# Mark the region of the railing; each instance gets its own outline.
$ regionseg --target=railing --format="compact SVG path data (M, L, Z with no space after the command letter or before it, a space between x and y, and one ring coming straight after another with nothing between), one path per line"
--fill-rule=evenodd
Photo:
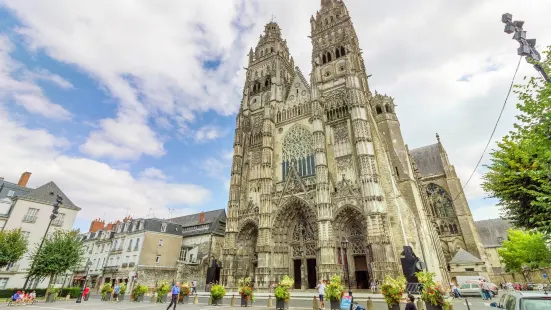
M64 219L54 219L56 220L52 221L52 225L54 226L58 226L58 227L63 225L64 221Z
M134 267L135 266L135 262L131 262L127 265L130 267Z
M124 268L128 267L128 263L122 263L122 268Z
M417 294L421 292L422 288L422 285L419 283L408 283L406 287L406 292L413 294Z
M38 217L35 215L25 215L23 219L23 222L30 223L35 223Z
M113 253L118 253L122 252L122 249L121 248L117 248L115 249L111 249L110 252Z
M118 271L119 267L117 266L107 266L103 268L104 272Z

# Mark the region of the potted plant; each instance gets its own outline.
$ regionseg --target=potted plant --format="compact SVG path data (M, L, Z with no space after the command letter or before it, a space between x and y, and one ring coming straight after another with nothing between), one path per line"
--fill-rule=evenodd
M54 302L59 294L59 290L58 288L54 288L53 285L51 285L46 294L46 301L47 303L51 303Z
M407 281L404 276L398 276L397 278L393 278L388 275L386 275L382 285L381 290L389 309L394 310L400 310L399 304L402 299L406 286Z
M119 297L118 296L119 301L123 301L124 299L125 294L127 289L127 284L123 282L123 283L120 284Z
M167 281L163 281L159 283L156 290L157 296L157 302L160 303L166 303L168 298L167 296L168 294L171 290L171 288Z
M441 286L434 282L435 273L425 271L415 273L422 287L421 298L425 303L426 310L442 310L444 306L444 292Z
M288 275L287 275L283 277L283 278L275 289L274 294L276 298L276 309L288 309L288 302L290 299L290 292L291 288L294 284L294 279L289 277Z
M222 301L224 296L225 296L226 292L225 288L222 285L216 284L210 288L211 297L213 306L214 305L222 305Z
M340 276L333 276L328 284L325 289L325 295L326 299L330 301L330 310L340 309L340 304L341 300L344 295L345 290Z
M132 293L133 295L133 300L136 302L143 302L144 296L147 292L148 291L148 287L144 285L140 284L137 284L134 288Z
M252 302L254 297L253 294L253 287L252 282L250 277L246 277L248 278L243 278L238 280L239 293L241 297L241 307L246 306L244 307L252 306Z
M111 294L113 291L113 289L110 283L106 283L101 287L102 301L109 301L111 298Z
M186 282L181 284L180 291L179 302L185 304L189 303L189 296L191 292L191 284Z

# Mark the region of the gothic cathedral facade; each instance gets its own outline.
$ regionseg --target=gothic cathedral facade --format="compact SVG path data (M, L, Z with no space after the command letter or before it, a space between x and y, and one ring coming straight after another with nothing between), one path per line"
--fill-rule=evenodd
M295 64L277 23L268 22L255 50L251 48L240 110L237 117L224 249L223 249L221 282L228 287L236 287L238 278L252 277L258 289L268 288L286 275L294 277L296 289L314 288L318 280L344 274L344 266L348 265L351 281L356 288L367 288L372 280L382 280L386 274L397 275L402 273L400 258L404 246L409 246L442 283L449 283L446 254L441 244L440 226L433 225L437 220L447 225L446 229L464 242L453 241L451 246L477 243L462 239L460 232L468 232L468 225L461 226L457 216L470 216L468 209L441 219L431 211L431 199L436 199L427 190L427 177L416 165L402 138L392 98L371 93L368 84L368 79L357 36L347 9L342 0L321 0L321 8L311 20L312 68L309 83Z

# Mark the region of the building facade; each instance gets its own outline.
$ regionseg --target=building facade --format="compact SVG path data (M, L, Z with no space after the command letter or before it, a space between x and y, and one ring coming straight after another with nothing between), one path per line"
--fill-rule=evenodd
M382 281L386 274L395 275L404 272L399 259L408 246L443 283L449 283L448 263L451 258L444 250L439 223L432 210L444 208L441 200L435 199L433 185L424 173L422 160L430 160L409 151L402 137L392 98L371 92L367 73L356 33L343 0L322 0L320 10L311 18L312 70L309 83L294 62L277 23L268 23L255 49L250 50L242 101L236 124L222 274L222 282L229 287L235 287L237 279L248 276L255 279L256 287L263 289L288 274L295 279L295 288L313 288L319 279L327 279L336 274L342 275L347 264L355 288L367 288L372 280ZM484 255L464 195L459 203L452 203L454 221L450 228L461 238L461 247L483 259ZM450 196L460 191L459 182L450 164L443 179L448 183L439 186Z
M508 240L508 230L513 227L510 221L497 218L486 220L476 221L475 225L479 234L487 256L488 261L492 269L492 273L496 275L500 275L505 273L505 266L500 262L498 251L502 246L503 242Z
M0 270L0 288L22 288L26 278L26 274L31 264L28 254L42 239L46 232L57 195L61 195L63 199L57 218L52 222L49 233L59 229L71 231L77 214L80 209L68 198L53 181L34 189L26 187L32 173L24 172L17 185L0 179L0 226L2 230L9 230L20 229L28 241L28 251L19 261ZM45 288L49 282L49 278L39 281L34 281L28 284L28 287L37 288Z

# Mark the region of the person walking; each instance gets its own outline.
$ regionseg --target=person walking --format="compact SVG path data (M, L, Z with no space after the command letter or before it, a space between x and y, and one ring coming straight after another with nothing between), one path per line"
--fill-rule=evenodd
M415 298L412 294L408 294L407 301L407 303L405 307L405 310L417 310L415 303Z
M177 309L176 308L176 304L178 303L178 297L180 293L180 282L176 282L173 286L171 290L171 301L167 308L167 310L169 310L172 305L173 305L173 310Z
M191 294L197 294L197 290L196 289L197 285L197 281L195 280L193 280L192 283L192 290Z
M320 305L320 309L324 309L324 302L325 288L326 286L323 280L320 280L319 283L316 288L318 290Z
M114 285L113 296L115 301L118 302L119 302L119 299L118 299L120 292L120 286L118 282L116 282L115 287Z

